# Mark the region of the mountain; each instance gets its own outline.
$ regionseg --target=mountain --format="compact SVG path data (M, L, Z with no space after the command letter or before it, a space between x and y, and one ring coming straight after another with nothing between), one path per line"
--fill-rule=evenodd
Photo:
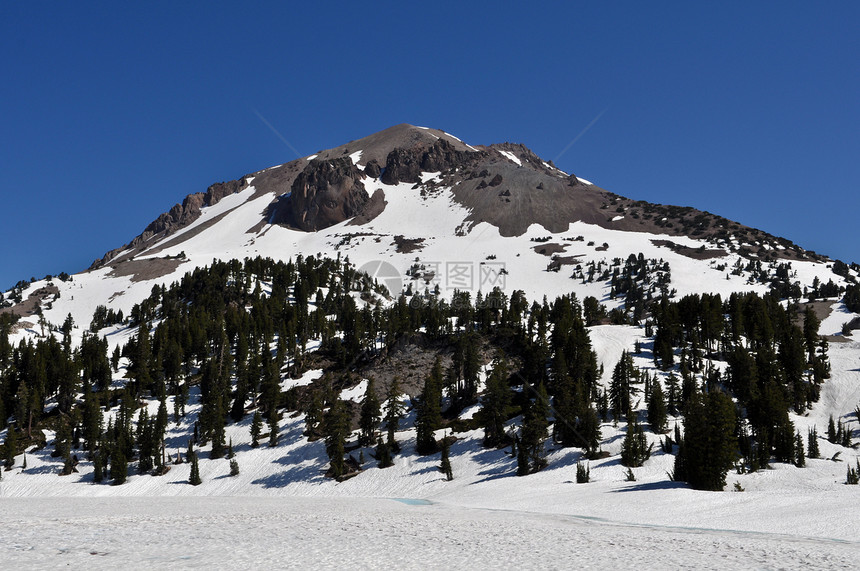
M831 529L834 512L850 520L846 471L855 465L860 376L850 322L860 318L859 267L828 259L778 237L693 208L657 205L620 196L545 162L522 144L470 145L440 130L402 124L361 139L190 194L124 246L108 252L83 273L17 284L0 302L0 414L6 466L3 489L14 495L341 495L442 500L463 505L491 506L499 496L520 507L571 505L571 482L590 479L587 493L579 495L582 512L666 525L731 526L748 516L743 501L700 497L670 474L698 489L722 489L728 478L749 491L758 512L748 529L786 533L778 519L794 505L810 536L847 538L848 531ZM696 472L707 462L692 453L721 453L722 474ZM723 510L719 525L684 507L687 501ZM801 468L795 436L821 450ZM386 423L369 412L371 396L393 417L402 408L402 419ZM440 476L441 450L450 447L453 482ZM193 487L188 459L197 455L202 483ZM95 485L109 458L111 470L102 480L122 485ZM637 492L634 510L617 491ZM702 435L713 436L722 446L701 447ZM234 448L237 475L223 456Z
M450 188L450 203L467 209L460 228L465 233L482 221L494 226L505 237L523 236L531 225L538 224L551 233L565 232L571 223L582 222L608 229L699 238L729 252L739 250L765 258L822 259L787 241L693 208L656 205L620 197L564 172L540 158L523 145L508 143L474 147L442 131L402 124L336 148L209 187L206 192L193 194L151 223L132 243L110 252L94 263L92 269L126 260L145 250L154 254L170 245L178 245L206 228L165 243L165 239L196 221L205 209L213 207L226 197L253 188L248 200L271 199L247 233L259 234L267 223L316 232L351 219L351 225L364 226L385 210L385 187L411 182L423 199L428 191ZM161 241L161 245L153 251L152 243ZM426 173L437 173L430 179Z
M766 291L769 284L755 264L769 264L772 276L780 263L793 262L799 287L811 287L813 280L843 282L845 276L835 276L827 269L828 260L780 238L689 207L663 206L621 197L553 166L520 144L469 145L442 131L400 124L357 141L209 187L206 192L190 194L150 224L128 244L107 253L65 288L57 284L65 301L46 313L49 322L61 321L67 312L82 319L107 300L126 313L149 292L153 283L170 283L192 268L222 259L263 256L285 260L299 254L344 255L359 267L385 260L403 277L415 263L434 269L420 274L427 279L414 285L438 285L449 294L457 287L481 289L480 271L496 277L503 266L507 290L522 289L532 298L572 291L605 299L608 289L571 280L588 264L636 255L667 262L672 270L672 287L680 294L702 291L705 283L711 292ZM448 283L446 269L472 278ZM72 288L101 292L71 299ZM51 288L34 288L46 300L55 294ZM409 285L407 280L393 280L393 284Z

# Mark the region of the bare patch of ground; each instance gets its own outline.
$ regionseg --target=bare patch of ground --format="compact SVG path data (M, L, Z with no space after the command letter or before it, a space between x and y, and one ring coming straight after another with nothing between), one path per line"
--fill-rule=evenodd
M24 317L36 315L38 309L43 302L55 299L59 291L58 287L54 285L48 285L35 290L29 294L27 298L22 300L22 302L10 307L0 308L0 313L7 313Z
M185 262L185 258L170 257L128 260L112 266L108 277L131 277L131 281L138 282L150 280L159 278L174 272L181 264Z
M706 249L704 245L698 248L692 248L678 244L669 240L650 240L654 245L660 247L666 247L670 249L674 252L696 260L705 260L723 257L727 255L727 251L720 249Z
M546 271L558 271L562 266L571 265L575 265L579 263L579 258L583 258L583 255L565 256L559 256L557 255L552 257L552 260L548 266Z
M555 254L564 253L569 246L568 244L548 243L546 244L539 244L533 247L533 249L536 253L548 256L551 256Z
M423 249L424 238L406 238L401 235L394 236L394 244L398 253L409 253Z

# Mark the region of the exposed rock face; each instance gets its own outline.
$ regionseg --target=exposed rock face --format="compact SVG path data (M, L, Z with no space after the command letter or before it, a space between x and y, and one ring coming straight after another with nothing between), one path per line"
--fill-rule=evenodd
M447 172L459 166L464 166L470 164L477 159L484 156L485 152L477 151L465 151L456 149L452 143L444 139L438 139L428 148L394 148L387 157L385 170L382 174L382 182L386 184L396 184L400 182L420 183L420 172Z
M370 198L363 184L364 173L348 158L338 158L324 161L311 161L304 170L296 178L292 185L290 198L285 205L290 212L276 212L275 221L284 221L306 231L316 231L351 218L361 213Z
M402 148L396 148L389 153L386 162L386 167L381 178L382 182L389 185L405 182L416 183L420 181L420 157L416 151Z
M364 172L372 178L377 179L380 177L382 170L380 166L377 161L373 158L365 167Z

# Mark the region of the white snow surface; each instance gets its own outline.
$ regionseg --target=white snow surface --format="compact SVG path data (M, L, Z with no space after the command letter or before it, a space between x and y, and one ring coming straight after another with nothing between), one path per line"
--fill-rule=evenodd
M522 163L520 159L515 155L512 152L504 150L499 150L500 153L511 161L517 164L518 166L522 166Z
M416 569L527 569L590 568L629 569L856 569L857 544L813 538L664 526L638 525L542 512L489 508L470 508L439 502L415 506L387 498L271 498L225 497L221 498L66 498L62 503L43 499L5 500L0 522L4 531L0 546L6 568L55 568L61 565L99 569L136 568L289 568L314 569L371 568Z

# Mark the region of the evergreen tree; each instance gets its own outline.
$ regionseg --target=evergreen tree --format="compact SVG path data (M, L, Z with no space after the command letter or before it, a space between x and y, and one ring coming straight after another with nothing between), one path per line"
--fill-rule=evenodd
M795 466L799 467L803 467L806 465L805 460L805 453L804 449L803 438L798 430L795 437Z
M18 442L17 433L14 426L10 423L7 427L7 432L4 444L4 466L6 470L11 469L14 464L14 459L18 450Z
M807 446L808 454L807 454L809 458L820 458L820 453L819 449L818 440L817 430L814 425L808 432L808 441Z
M251 447L256 449L259 445L259 438L261 434L262 430L262 416L258 408L255 412L252 421L250 429L251 440Z
M269 421L269 446L273 447L277 446L279 434L279 420L278 415L279 414L275 413L270 416Z
M519 444L520 452L525 456L528 473L537 472L546 466L546 461L544 455L544 443L547 437L548 426L549 398L545 388L542 383L537 389L535 398L529 405L524 415L523 424Z
M395 377L389 386L386 397L387 398L385 410L385 421L387 433L387 439L386 443L389 451L395 453L399 451L399 446L396 441L395 434L399 427L399 422L403 414L403 406L400 400L400 386L397 378Z
M686 477L686 481L695 489L719 491L725 487L725 478L728 470L733 464L736 457L737 441L735 434L736 419L734 405L729 397L718 391L701 395L695 393L688 404L688 409L684 422L685 432L683 442L679 456L684 455L681 461Z
M529 456L527 450L522 446L522 442L518 436L515 442L517 460L517 476L524 476L531 473L531 467L529 461Z
M191 465L190 469L189 484L193 486L199 486L202 482L199 471L198 457L197 454L192 452L190 455L190 459Z
M359 421L360 434L358 443L362 446L368 446L374 442L375 433L380 421L380 405L376 394L374 378L369 380L361 406Z
M440 469L445 475L446 479L449 481L453 480L453 474L449 456L450 448L450 443L447 437L443 437Z
M119 485L124 484L127 478L128 462L125 453L124 446L118 441L111 456L110 467L110 476L114 485Z
M379 463L379 468L385 468L393 466L393 460L391 454L390 448L386 442L385 443L380 436L377 441L376 453L376 457Z
M666 382L667 396L666 394L667 402L667 409L669 414L676 416L679 411L681 392L677 376L673 373L669 373Z
M614 420L617 421L627 416L631 409L631 397L634 368L631 356L625 351L616 365L613 371L611 381L609 395Z
M652 384L647 406L648 421L651 426L652 431L658 434L666 432L667 414L667 409L664 394L660 382L655 379Z
M326 452L330 461L330 469L328 473L331 477L338 479L346 473L346 464L344 460L345 441L349 433L349 408L345 401L338 399L329 409L324 417L323 424Z
M93 475L95 483L101 483L104 479L104 468L102 459L102 455L101 451L96 450L93 455Z
M621 457L621 464L628 467L641 467L650 456L651 448L647 443L647 439L641 426L631 413L628 418L627 431L622 444Z
M416 430L416 451L420 454L432 454L438 449L434 434L441 424L441 405L443 377L441 363L438 355L430 374L425 380L424 387L416 408L415 426Z
M233 459L230 459L230 476L233 477L237 476L241 473L240 472L239 466L237 461L235 458L231 458Z
M577 483L588 483L590 480L590 466L578 461L576 469L576 479Z

